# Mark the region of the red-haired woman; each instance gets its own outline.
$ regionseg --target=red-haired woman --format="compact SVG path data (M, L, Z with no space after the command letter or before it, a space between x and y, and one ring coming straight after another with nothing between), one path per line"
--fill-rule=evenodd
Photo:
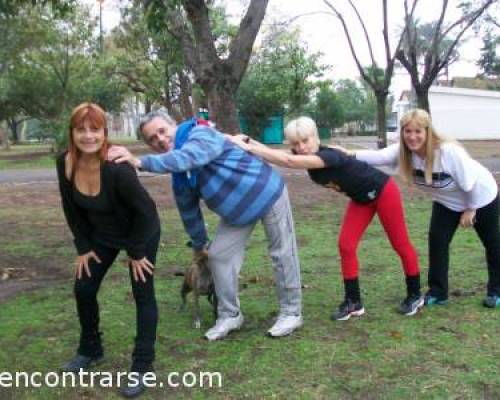
M64 214L74 237L74 243L78 253L76 261L76 277L74 289L81 329L80 341L76 356L63 366L64 371L78 371L100 361L103 356L103 351L99 329L99 314L97 295L102 280L120 251L124 249L128 253L130 274L137 315L137 332L131 370L141 375L152 370L157 322L157 310L153 282L153 271L160 234L160 223L155 204L139 181L134 168L127 164L116 164L105 161L109 146L107 131L106 114L97 104L83 103L74 109L71 116L69 130L69 148L57 159L57 170ZM121 393L127 396L139 394L144 388L143 383L133 387L124 388Z

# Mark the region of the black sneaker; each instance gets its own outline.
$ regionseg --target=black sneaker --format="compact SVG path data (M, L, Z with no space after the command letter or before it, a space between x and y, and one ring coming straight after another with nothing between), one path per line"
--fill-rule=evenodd
M408 295L405 299L401 304L399 309L401 313L407 316L411 316L415 315L418 311L418 310L424 306L424 297L420 295Z
M424 304L427 306L441 305L445 305L448 304L448 299L446 298L439 298L428 293L425 296L424 300Z
M338 312L333 314L331 317L334 320L348 320L352 316L359 316L363 315L365 311L363 306L360 301L354 302L350 299L345 299L339 306Z
M487 296L483 301L483 306L489 308L495 308L500 307L500 296L494 295L490 296Z
M99 364L103 359L102 355L94 358L78 354L60 368L62 372L69 372L78 373L81 369L85 370L92 366Z
M125 386L120 387L120 393L123 397L128 398L133 398L138 396L142 394L146 389L144 382L144 377L145 373L135 373L135 376L133 376L133 379L129 379Z

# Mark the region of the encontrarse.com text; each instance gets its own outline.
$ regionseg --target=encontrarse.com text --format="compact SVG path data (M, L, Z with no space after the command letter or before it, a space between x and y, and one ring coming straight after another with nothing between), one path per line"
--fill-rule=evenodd
M44 373L40 372L0 372L0 387L9 388L15 387L17 388L58 387L84 387L88 388L97 387L119 387L127 385L137 385L139 382L139 375L135 372L110 372L88 371L81 370L77 373L65 372L48 372ZM185 372L181 373L177 372L168 373L165 379L161 379L153 372L144 373L143 381L145 386L149 388L175 387L196 388L222 388L222 374L218 372Z

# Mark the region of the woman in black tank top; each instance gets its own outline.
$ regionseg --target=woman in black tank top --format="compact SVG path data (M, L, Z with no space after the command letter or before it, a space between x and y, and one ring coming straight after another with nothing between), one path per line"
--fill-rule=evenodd
M157 322L157 306L154 293L153 274L160 234L160 224L155 204L139 181L135 169L127 164L115 164L105 161L109 145L107 137L106 114L97 104L83 103L74 109L70 121L68 150L58 157L57 166L59 185L65 217L74 237L74 243L78 254L75 264L75 284L74 288L81 331L77 355L61 368L65 371L77 372L99 362L104 356L99 325L99 310L97 300L97 293L103 278L121 250L127 251L130 275L137 315L137 328L131 370L139 375L139 385L132 386L134 379L121 389L125 396L138 394L145 389L142 378L145 373L152 370Z

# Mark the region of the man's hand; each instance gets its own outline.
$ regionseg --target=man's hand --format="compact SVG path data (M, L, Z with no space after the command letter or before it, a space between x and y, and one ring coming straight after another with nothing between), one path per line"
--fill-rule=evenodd
M463 212L460 218L460 226L466 228L471 227L473 226L475 222L476 210L474 209L468 209Z
M152 276L153 274L154 266L145 256L143 259L137 260L129 258L129 265L132 270L132 274L135 281L139 281L140 280L145 283L146 281L146 277L145 272Z
M127 162L136 168L141 168L142 165L140 159L132 155L128 149L122 146L118 146L112 145L108 151L107 160L112 161L116 163L120 163Z

